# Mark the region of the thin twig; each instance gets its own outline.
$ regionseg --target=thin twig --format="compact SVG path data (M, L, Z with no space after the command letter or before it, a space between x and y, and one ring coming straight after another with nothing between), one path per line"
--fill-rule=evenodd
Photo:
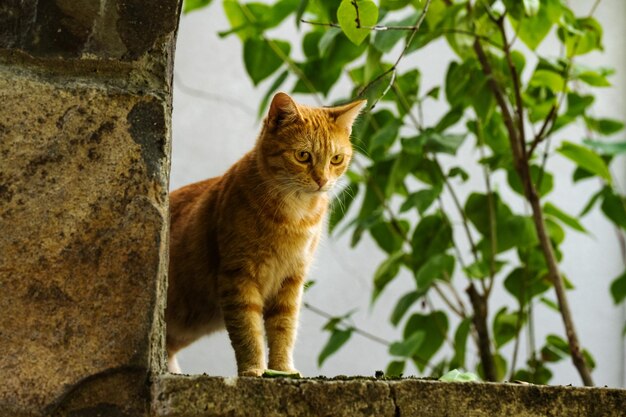
M556 118L560 106L560 102L557 102L557 104L553 105L550 110L543 123L539 131L535 136L531 144L527 154L530 158L538 145L544 140L549 133L548 126L552 126Z
M391 344L390 342L355 326L351 325L351 327L355 333L359 334L364 337L381 345L388 346ZM331 314L324 311L306 302L303 302L303 307L320 316L330 320L330 319L337 318Z
M190 96L205 100L211 102L226 103L241 110L246 113L251 115L255 115L255 111L245 103L241 101L233 99L231 97L199 89L186 84L176 71L174 74L174 80L175 86L184 93Z
M411 31L404 48L396 60L392 67L382 73L364 86L358 93L358 97L362 97L369 88L377 82L392 72L395 73L400 62L406 54L416 34L425 18L431 2L431 0L427 0L422 11ZM371 106L372 109L383 96L381 94ZM395 76L392 76L389 85L390 87L395 80ZM389 87L387 87L384 92L388 91Z
M352 0L351 3L354 6L356 15L355 22L356 22L356 26L357 28L361 28L361 24L360 20L358 4L357 5L357 0Z
M518 133L518 139L521 144L521 156L525 162L527 160L526 149L525 145L526 141L524 110L523 102L521 97L522 93L519 76L516 67L513 62L509 43L508 43L506 31L504 25L504 15L496 22L501 34L504 47L504 52L509 70L511 74L515 99L515 105L517 117Z
M503 48L500 44L485 35L466 30L453 28L443 28L423 33L437 34L457 34L470 36L481 40L487 43L489 43L498 48ZM380 25L376 25L372 26L362 26L359 28L379 32L388 31L411 31L414 29L414 25L396 25L392 26ZM333 22L321 22L304 19L300 19L300 22L316 26L320 26L337 28L341 28L340 24Z

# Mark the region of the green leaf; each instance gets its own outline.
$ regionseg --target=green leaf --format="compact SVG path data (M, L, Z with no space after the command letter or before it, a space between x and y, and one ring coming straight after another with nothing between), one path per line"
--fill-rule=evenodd
M480 382L480 378L475 374L471 372L462 372L457 369L453 369L445 374L439 378L440 381L447 382Z
M436 131L428 129L418 137L424 144L424 149L429 152L440 153L445 153L455 155L458 149L464 141L466 136L465 134L443 134Z
M295 20L297 29L298 28L300 27L301 19L309 5L309 0L300 0L300 2L296 13Z
M322 350L318 358L318 367L321 367L326 359L333 354L340 348L350 339L353 330L352 328L343 330L337 329L332 332L328 341Z
M380 2L380 6L382 9L391 10L396 10L404 8L406 6L414 0L381 0Z
M332 234L336 227L346 215L356 196L359 190L358 184L354 183L350 183L347 187L346 186L332 202L328 225L329 230L329 234Z
M302 375L298 372L287 372L268 369L263 372L262 377L265 378L286 378L297 379L302 378Z
M564 339L559 336L551 334L546 337L546 343L541 350L541 357L543 361L548 362L557 362L569 356L570 354L570 349L568 343Z
M396 356L409 358L413 356L417 352L424 341L426 337L426 332L418 330L413 333L407 338L399 342L395 342L390 345L389 352L392 355Z
M565 44L568 56L582 55L597 49L603 50L602 39L603 33L602 26L592 17L588 17L576 19L566 16L564 23L559 28L557 34L560 40Z
M615 304L621 303L626 297L626 272L624 272L612 282L610 289Z
M385 189L385 197L388 198L395 194L399 194L406 197L406 190L405 181L408 174L414 172L415 168L418 166L420 161L413 156L404 152L402 152L395 156Z
M613 84L608 80L608 76L612 75L615 71L609 68L590 68L580 64L574 64L573 70L572 79L581 81L593 87L609 87Z
M442 254L438 254L431 257L415 272L415 277L418 289L427 289L435 280L450 281L454 270L455 262L455 258L452 256L444 253Z
M553 71L548 70L538 69L534 73L528 84L532 87L545 87L554 92L561 92L565 85L563 78L561 75Z
M558 302L556 302L545 297L540 297L539 300L541 302L546 306L552 310L558 313L560 313L560 309L557 303Z
M587 231L577 219L566 213L554 205L548 202L544 206L543 210L545 215L551 216L560 221L571 228L582 233L588 233Z
M377 50L383 53L390 52L397 43L400 40L407 35L402 30L387 30L385 31L377 31L374 37L374 40L372 44ZM385 25L391 27L412 25L417 19L417 14L414 13L401 20L385 22ZM386 8L382 5L381 3L381 8Z
M487 236L491 234L492 220L490 217L491 212L495 218L495 222L496 226L512 216L510 208L503 203L497 193L491 193L490 195L478 193L471 193L466 202L464 209L466 215L471 222L482 235Z
M603 178L607 183L611 184L612 180L611 175L607 166L603 159L590 149L567 141L564 141L561 146L557 151L562 155L576 163L579 167Z
M259 119L263 117L270 99L287 78L289 74L289 70L285 70L276 78L264 96L261 102L257 116Z
M622 196L615 194L610 188L606 187L603 193L603 201L601 205L601 208L604 214L614 223L626 230L626 199Z
M403 252L397 252L389 257L379 265L374 275L374 289L372 295L372 302L373 304L387 284L395 278L399 271L402 264Z
M222 37L235 33L242 41L244 41L253 36L258 35L259 31L254 26L251 22L249 16L244 11L241 4L236 0L223 0L223 8L226 16L231 26L230 30L218 33ZM265 4L265 13L269 13L270 7ZM251 17L256 20L254 16Z
M460 105L457 105L453 107L443 116L435 127L435 131L442 133L447 129L457 124L462 118L464 114L464 107Z
M183 9L183 13L188 13L192 11L196 10L209 6L212 0L184 0Z
M379 129L371 136L368 150L370 154L375 154L379 149L385 152L390 148L398 137L399 129L401 125L401 121L394 118Z
M461 177L460 178L463 183L469 179L469 175L465 170L460 167L454 167L452 168L451 168L447 175L448 179L449 178Z
M538 12L540 7L540 3L539 0L523 0L524 9L527 16L532 16L530 17L537 15Z
M560 245L565 239L565 232L561 225L555 221L550 217L546 217L545 221L548 234L549 237L556 246Z
M420 190L416 192L410 194L400 208L400 212L403 213L408 211L413 208L417 208L420 215L423 215L426 211L440 195L442 190L441 187L434 187Z
M605 118L599 119L595 119L590 117L586 117L585 120L587 126L590 130L595 131L603 135L608 136L616 133L620 131L624 128L624 123L618 120L611 119Z
M523 381L534 384L541 385L547 385L552 377L552 373L549 369L544 366L543 362L539 361L533 361L532 359L528 361L529 369L521 369L515 372L513 379L513 381Z
M476 279L482 279L487 277L491 275L491 267L490 263L491 257L487 258L481 259L467 266L464 270L468 277ZM497 274L506 263L506 262L496 260L493 265L494 269L494 274Z
M544 275L535 274L530 271L520 268L515 268L507 277L504 282L504 287L511 295L515 297L522 306L526 305L532 298L545 292L552 286Z
M224 0L223 5L224 11L231 25L231 29L227 31L219 32L219 36L223 37L235 33L243 41L252 37L258 36L265 30L278 26L287 16L295 11L299 5L299 0L280 0L272 6L262 3L254 2L243 4L236 0Z
M517 324L520 319L519 312L514 312L508 313L506 307L502 307L496 314L493 323L493 332L496 348L498 349L515 338L518 334L518 332L525 320L525 315L521 314L521 323Z
M440 86L436 86L431 89L426 93L426 97L430 97L435 100L438 100L441 88Z
M397 326L410 307L418 300L425 295L425 291L421 290L418 290L407 293L398 300L390 318L390 322L395 326Z
M400 220L393 223L385 221L377 223L368 230L380 248L389 254L395 253L401 249L405 241L405 237L410 227L410 223Z
M442 253L452 246L452 229L450 223L444 218L440 214L424 216L417 226L413 234L412 241L412 265L415 271L434 255Z
M244 45L244 61L245 67L252 80L255 85L275 72L283 63L283 59L275 50L280 50L283 56L288 56L290 51L291 46L287 41L271 40L267 40L259 38L250 38L245 40Z
M343 31L350 41L357 45L361 44L365 38L369 35L370 29L364 29L363 26L375 26L378 20L378 9L375 3L371 0L342 0L337 12L337 20ZM358 8L358 18L357 15L357 6Z
M614 142L609 142L601 141L590 139L584 139L583 142L586 145L592 148L602 155L612 156L621 154L626 153L626 141Z
M596 192L589 200L579 215L579 217L582 217L586 215L595 205L598 200L603 194L603 190L599 190L601 191Z
M472 322L470 318L464 318L458 326L454 338L454 349L455 353L450 365L456 367L465 367L466 348L467 342L468 337L471 329Z
M404 330L404 338L406 339L420 330L426 334L424 339L415 353L415 356L421 360L416 362L416 365L420 371L424 371L424 362L428 362L432 357L442 346L447 334L448 326L448 320L446 314L440 311L436 311L430 314L425 314L415 313L408 320Z
M530 171L531 179L540 195L542 197L548 194L552 191L554 182L553 179L553 175L547 171L536 165L530 165ZM525 195L524 188L518 174L514 169L510 169L507 174L508 183L514 191L523 196Z
M399 119L400 121L404 115L411 111L411 109L418 100L418 96L421 78L421 74L416 68L403 74L397 76L391 93L386 95L381 99L384 101L391 101L395 102L400 116Z
M330 48L334 43L337 36L341 34L341 29L334 27L332 27L325 31L322 37L320 38L318 46L320 55L327 55Z
M595 101L595 97L592 95L581 95L575 92L569 92L567 95L567 114L571 116L578 116L583 115L591 104Z
M558 0L544 0L540 2L537 0L524 0L525 14L514 18L510 15L512 22L512 27L516 29L519 37L531 50L535 50L541 43L549 33L554 23L558 22L561 12L560 4Z
M402 376L403 373L406 365L406 361L393 361L391 362L390 362L385 373L386 377L398 377Z
M587 364L592 370L595 369L596 365L596 363L593 357L590 352L586 349L583 349L582 354L584 359Z

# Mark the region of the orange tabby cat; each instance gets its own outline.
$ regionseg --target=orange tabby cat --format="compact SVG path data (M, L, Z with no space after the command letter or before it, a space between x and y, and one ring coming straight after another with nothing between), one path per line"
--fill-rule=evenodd
M171 372L180 372L175 353L200 337L226 326L235 353L239 376L260 376L266 368L264 333L267 337L269 349L269 369L294 373L293 354L303 284L321 233L323 219L328 207L327 193L346 170L352 155L350 137L351 127L364 102L360 101L334 108L315 108L296 104L287 94L279 93L274 96L255 147L221 176L186 186L170 194L171 223L169 281L166 315L168 367Z

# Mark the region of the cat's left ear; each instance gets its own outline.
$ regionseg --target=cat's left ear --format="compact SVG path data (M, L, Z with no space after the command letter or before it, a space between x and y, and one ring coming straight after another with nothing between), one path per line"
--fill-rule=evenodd
M352 127L355 120L364 106L368 100L359 100L342 106L332 108L331 111L335 119L336 124L346 129L351 134Z
M290 96L282 92L278 92L273 98L268 111L267 122L270 127L275 128L288 124L300 118L300 114L297 105Z

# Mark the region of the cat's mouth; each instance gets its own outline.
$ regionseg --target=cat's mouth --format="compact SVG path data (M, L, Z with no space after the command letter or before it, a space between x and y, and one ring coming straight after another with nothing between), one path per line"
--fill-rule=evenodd
M318 194L322 194L327 193L330 189L330 187L324 186L325 187L320 187L318 188L312 187L304 189L305 193L314 195Z

